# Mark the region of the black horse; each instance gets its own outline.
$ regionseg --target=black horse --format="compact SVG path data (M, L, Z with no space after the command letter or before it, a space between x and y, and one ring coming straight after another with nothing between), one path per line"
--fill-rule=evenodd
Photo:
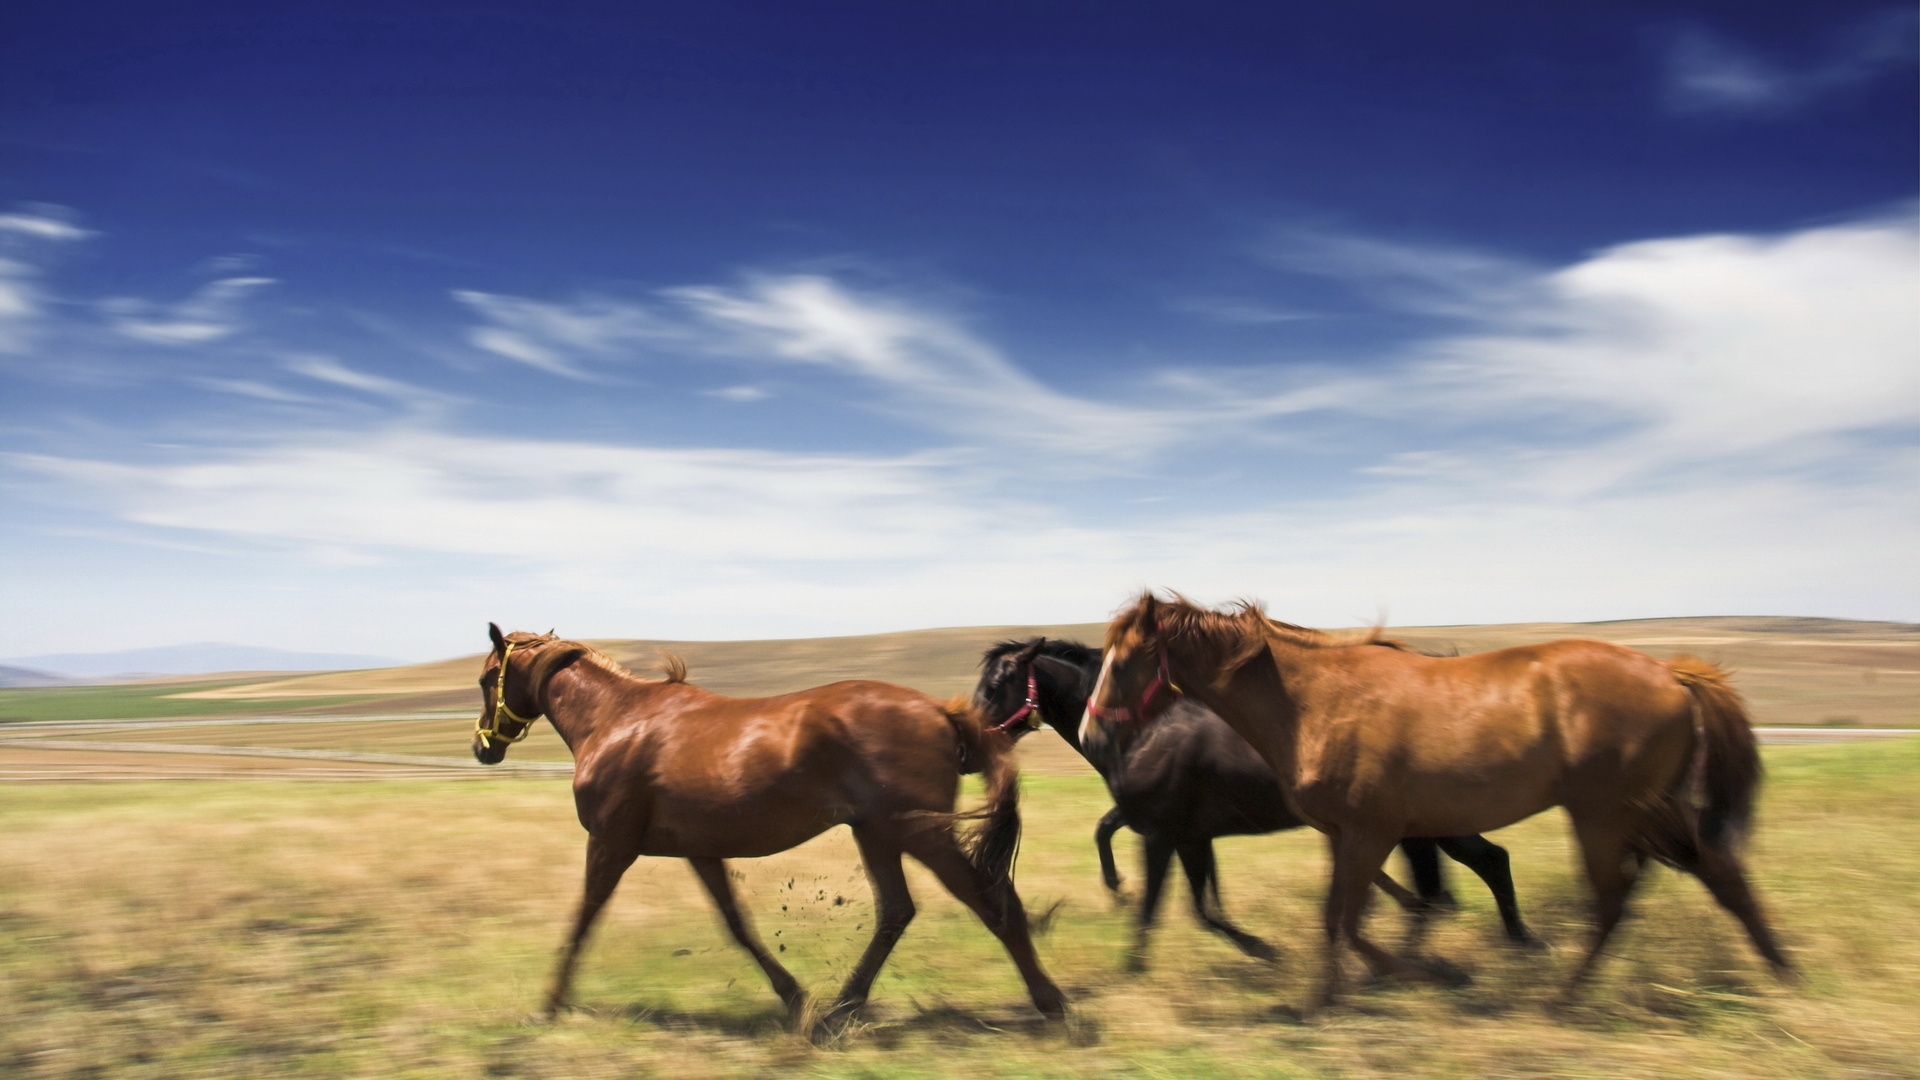
M1141 970L1171 856L1179 855L1190 886L1195 914L1204 925L1230 939L1248 955L1270 960L1277 954L1270 944L1232 925L1221 911L1213 838L1228 835L1256 835L1300 827L1304 823L1289 810L1277 778L1260 755L1212 711L1182 696L1114 760L1097 760L1078 744L1077 723L1100 668L1100 652L1075 642L1037 638L999 643L985 653L974 700L990 719L1018 737L1042 719L1101 774L1115 802L1095 831L1105 886L1117 894L1120 886L1110 838L1124 824L1143 836L1146 878L1130 967ZM1457 906L1444 881L1438 855L1441 850L1482 877L1493 894L1510 941L1524 946L1536 943L1519 916L1505 848L1476 835L1450 838L1408 838L1400 843L1414 873L1417 897L1381 876L1380 886L1414 914L1416 941L1430 912Z

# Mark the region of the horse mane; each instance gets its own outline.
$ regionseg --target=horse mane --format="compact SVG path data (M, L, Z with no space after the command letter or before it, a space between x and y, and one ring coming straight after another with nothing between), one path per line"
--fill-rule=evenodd
M1383 636L1383 627L1377 625L1358 635L1335 633L1276 620L1268 616L1261 601L1241 599L1219 608L1208 608L1194 603L1177 592L1165 600L1148 590L1111 622L1108 628L1104 646L1110 649L1124 642L1134 643L1151 636L1194 644L1221 660L1227 670L1240 666L1275 640L1306 649L1328 649L1375 645L1403 651L1414 651L1406 643ZM1150 613L1153 625L1143 625Z
M1045 638L1036 654L1062 660L1077 665L1084 665L1099 660L1099 651L1080 642L1067 639ZM1008 639L997 643L987 650L983 656L980 666L984 669L1004 658L1028 648L1036 639L1031 638L1023 640Z
M586 643L558 638L552 630L542 636L526 632L516 632L506 635L506 641L517 647L522 647L558 644L577 651L577 659L585 661L609 673L639 682L684 683L688 682L688 669L683 659L676 654L662 652L663 677L657 680L644 678L635 674L609 655Z

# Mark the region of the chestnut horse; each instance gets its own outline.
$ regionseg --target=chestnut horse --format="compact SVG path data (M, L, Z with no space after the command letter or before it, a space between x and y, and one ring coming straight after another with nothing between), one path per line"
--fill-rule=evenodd
M1053 1019L1064 1015L1064 997L1040 967L1010 874L1019 834L1017 773L1007 737L988 732L970 707L943 705L914 690L874 681L848 681L763 699L731 699L686 683L684 666L674 659L664 680L642 680L582 643L523 633L504 635L490 623L492 646L480 679L484 705L472 750L482 764L497 764L544 714L576 758L574 793L579 820L588 832L584 894L545 1006L550 1018L563 1006L580 946L627 868L641 855L687 858L735 939L758 963L796 1022L803 1014L807 994L762 943L733 895L725 859L760 857L787 850L837 825L850 824L875 896L875 934L824 1020L846 1016L865 1001L878 971L916 912L902 869L902 853L911 854L981 918L1011 954L1037 1010ZM976 813L954 814L962 772L983 772L988 804ZM955 836L955 821L977 820L969 837Z
M1717 667L1695 658L1660 660L1618 645L1576 638L1449 659L1424 656L1374 637L1357 642L1271 620L1252 602L1217 612L1147 592L1109 624L1104 666L1084 713L1080 740L1091 749L1129 740L1182 693L1212 708L1270 763L1295 813L1328 836L1333 870L1325 905L1326 967L1319 1003L1334 1001L1340 990L1339 940L1343 935L1378 975L1421 970L1361 937L1360 924L1371 882L1395 844L1407 836L1465 835L1497 829L1559 804L1569 812L1597 906L1591 947L1565 985L1569 995L1589 970L1620 919L1639 870L1650 857L1694 874L1741 921L1758 951L1783 978L1792 971L1748 884L1738 853L1761 772L1756 742L1740 699Z
M1115 756L1090 756L1078 742L1077 723L1069 722L1082 708L1101 667L1101 653L1077 642L1040 637L1025 642L1003 641L986 651L973 701L991 724L1018 739L1044 721L1102 776L1116 804L1096 827L1095 842L1106 887L1117 895L1120 883L1110 838L1124 824L1142 835L1146 875L1128 968L1142 971L1171 857L1178 854L1187 876L1195 917L1251 956L1273 960L1278 954L1270 944L1232 924L1222 909L1213 839L1223 836L1268 834L1306 824L1289 810L1279 782L1265 761L1219 717L1193 700L1176 700L1156 717L1156 723ZM1418 942L1432 913L1457 906L1444 884L1439 856L1442 851L1479 874L1493 894L1510 941L1522 945L1537 944L1520 917L1505 849L1479 836L1406 839L1400 843L1412 869L1418 895L1408 893L1383 874L1378 884L1414 916L1413 940Z

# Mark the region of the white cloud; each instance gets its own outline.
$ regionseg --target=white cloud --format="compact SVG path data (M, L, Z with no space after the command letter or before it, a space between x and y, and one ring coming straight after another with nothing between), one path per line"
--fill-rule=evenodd
M18 353L25 350L32 321L38 315L40 308L35 280L37 274L33 267L12 259L0 258L0 353Z
M1920 425L1920 241L1909 209L1896 215L1772 236L1709 235L1622 244L1558 270L1535 270L1491 256L1361 241L1319 243L1317 250L1340 256L1311 263L1370 288L1383 281L1392 303L1416 312L1445 314L1472 328L1434 336L1406 348L1383 373L1365 377L1332 375L1263 392L1244 375L1183 372L1177 378L1191 396L1216 395L1222 413L1255 416L1320 411L1390 422L1403 456L1370 465L1372 474L1419 472L1430 476L1474 473L1489 454L1505 476L1533 476L1542 485L1619 483L1708 462L1759 472L1870 453L1858 441L1879 428ZM1407 451L1403 444L1419 429L1442 445ZM1464 431L1479 431L1480 452L1453 445Z
M452 295L487 319L488 324L469 331L471 345L548 373L575 380L590 381L595 377L578 362L582 359L600 360L624 357L648 344L677 337L676 330L660 321L641 305L605 298L588 298L572 303L553 303L462 289Z
M706 394L726 400L743 403L755 402L767 399L771 395L765 389L750 385L738 385L707 391Z
M310 379L415 406L426 406L447 402L447 396L405 382L350 368L329 357L317 355L298 355L284 359L281 364L286 370Z
M881 392L870 404L931 428L964 435L968 442L1042 448L1064 454L1137 458L1178 440L1181 428L1201 418L1166 408L1137 408L1072 396L1047 387L951 319L896 298L862 295L822 275L753 276L738 287L698 286L662 290L667 307L601 299L565 304L479 293L455 294L488 318L490 324L470 331L470 341L498 354L568 378L590 378L582 362L646 350L711 361L797 365L863 381Z
M7 213L0 213L0 354L18 354L26 352L42 312L44 299L38 284L40 269L34 264L19 258L8 257L4 252L22 253L44 242L64 243L86 239L96 234L72 224L68 219L71 215L64 208L38 204L29 204Z
M284 404L315 404L317 399L254 380L218 378L200 378L195 384L217 392Z
M584 559L600 566L645 559L810 561L925 559L955 550L956 527L972 515L943 493L943 471L934 459L799 455L740 450L681 450L585 443L463 437L429 432L396 431L384 435L316 436L181 464L130 464L40 455L13 455L13 467L104 501L118 517L141 525L203 531L338 550L436 552L558 564Z
M47 240L67 242L91 238L95 233L76 226L61 218L42 213L16 212L0 214L0 232L10 233L38 240Z
M1674 33L1666 45L1664 93L1669 107L1680 113L1723 115L1776 113L1797 109L1834 92L1895 71L1910 64L1914 51L1915 18L1909 8L1892 8L1854 24L1834 39L1819 56L1797 63L1766 57L1702 26L1686 27Z
M132 298L118 298L101 302L101 308L108 316L113 329L123 336L147 343L168 346L180 346L209 343L229 337L241 328L237 307L246 295L264 286L275 284L275 279L260 277L234 277L217 280L204 286L185 301L170 306Z
M1516 311L1495 307L1483 313L1490 330L1427 345L1407 371L1409 385L1381 390L1405 394L1421 408L1459 408L1507 420L1531 410L1616 417L1634 427L1621 438L1590 443L1586 450L1658 459L1730 457L1817 436L1841 436L1920 421L1920 235L1905 217L1805 230L1779 237L1719 235L1625 244L1542 278L1531 291L1539 301Z

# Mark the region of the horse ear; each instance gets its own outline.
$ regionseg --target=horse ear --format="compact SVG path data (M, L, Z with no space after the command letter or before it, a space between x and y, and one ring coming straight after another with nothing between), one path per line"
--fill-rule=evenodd
M1043 636L1035 639L1022 648L1015 656L1015 664L1020 667L1031 662L1046 643L1047 639Z
M1148 633L1157 634L1158 628L1157 612L1158 600L1152 590L1148 590L1143 596L1140 608L1140 623L1144 625Z
M497 624L490 622L489 627L490 638L495 650L504 652L506 645L504 636Z

